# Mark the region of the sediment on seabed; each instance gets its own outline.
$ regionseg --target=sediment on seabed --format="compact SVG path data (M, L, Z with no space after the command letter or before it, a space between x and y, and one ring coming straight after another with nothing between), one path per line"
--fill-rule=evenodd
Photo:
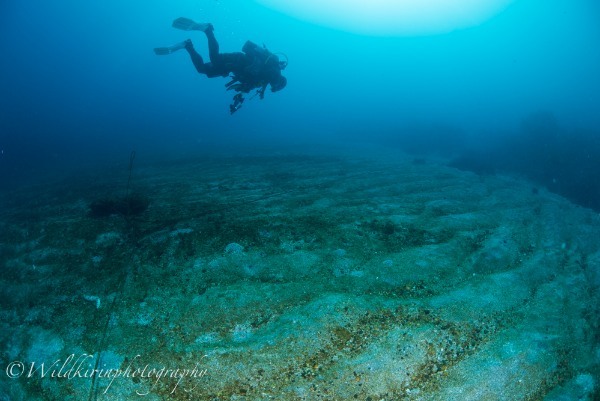
M139 399L152 400L528 400L591 399L598 394L599 361L600 218L593 212L574 205L527 182L500 176L482 177L452 169L434 161L418 162L401 155L360 156L342 152L336 154L222 157L142 167L135 172L134 188L148 199L148 209L136 216L90 217L89 206L100 195L114 196L114 175L23 189L5 196L0 218L0 253L2 260L0 338L2 373L0 399L21 400ZM50 366L60 360L46 375L30 367Z

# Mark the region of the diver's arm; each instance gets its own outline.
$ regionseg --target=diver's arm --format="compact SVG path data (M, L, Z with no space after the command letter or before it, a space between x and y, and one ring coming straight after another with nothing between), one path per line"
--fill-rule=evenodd
M261 88L257 91L261 100L264 99L265 92L268 84L266 83L264 84L263 84Z

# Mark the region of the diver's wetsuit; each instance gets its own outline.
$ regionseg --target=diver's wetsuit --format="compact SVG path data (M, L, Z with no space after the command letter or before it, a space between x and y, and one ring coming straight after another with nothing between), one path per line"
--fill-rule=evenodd
M252 59L246 54L241 52L227 53L219 53L219 45L215 37L212 27L205 31L208 41L210 63L205 63L202 57L194 48L191 42L185 47L189 54L196 69L199 73L204 74L210 78L220 76L225 77L232 73L235 75L243 75L246 68L252 64Z
M226 84L227 90L234 90L240 93L249 93L252 89L257 89L257 94L263 99L267 85L271 85L271 92L277 92L286 86L287 80L282 76L281 71L286 66L279 61L278 57L270 52L265 48L260 48L249 40L242 47L243 52L219 53L219 45L215 37L212 24L204 31L208 40L210 62L205 63L201 55L196 52L191 41L187 39L185 46L197 71L211 78L220 76L225 77L229 75L232 79ZM243 96L236 96L238 104L234 102L233 109L237 110L236 105L241 104Z

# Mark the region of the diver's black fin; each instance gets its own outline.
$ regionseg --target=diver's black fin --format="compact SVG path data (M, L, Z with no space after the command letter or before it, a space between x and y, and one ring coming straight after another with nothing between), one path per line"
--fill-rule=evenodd
M168 47L163 47L155 48L153 49L156 55L168 55L174 52L185 48L187 43L188 42L192 43L189 39L187 40Z
M181 17L174 20L172 25L174 28L187 31L194 30L205 32L211 25L210 23L197 23L190 19L183 17Z

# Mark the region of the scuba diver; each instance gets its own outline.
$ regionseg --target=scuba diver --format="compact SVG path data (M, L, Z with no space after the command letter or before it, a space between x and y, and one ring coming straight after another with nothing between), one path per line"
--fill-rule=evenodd
M242 52L224 53L219 53L219 45L215 37L213 25L209 23L197 23L184 17L176 19L173 23L173 27L186 31L195 30L204 32L208 40L210 62L205 62L201 55L196 51L190 39L169 47L155 48L154 52L158 55L167 55L184 48L188 53L198 73L205 74L208 78L229 76L233 79L225 85L228 90L233 90L237 92L230 107L230 114L234 113L241 108L245 99L243 94L247 94L254 89L258 89L253 97L259 94L260 100L264 98L266 88L270 84L271 92L281 91L287 85L287 79L280 73L287 65L287 61L280 61L278 56L272 53L264 47L262 48L250 41L246 42L242 48Z

